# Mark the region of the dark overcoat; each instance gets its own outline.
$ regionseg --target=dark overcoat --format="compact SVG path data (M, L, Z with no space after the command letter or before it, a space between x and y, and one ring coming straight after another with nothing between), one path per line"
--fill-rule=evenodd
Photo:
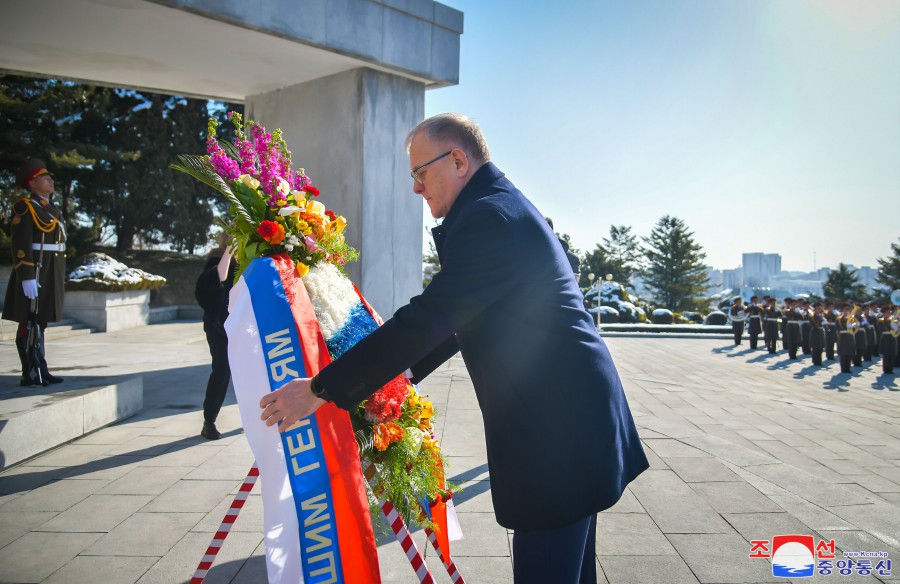
M14 203L11 227L11 243L14 268L11 274L4 301L2 318L21 323L28 321L32 302L25 296L21 281L35 279L39 264L38 320L42 323L60 321L63 317L63 306L65 274L65 233L62 223L60 210L48 200L41 198L35 193ZM42 241L45 247L41 250ZM51 250L47 246L56 248Z
M501 526L518 530L548 529L565 525L614 505L626 486L648 466L613 360L587 311L564 251L540 213L491 162L476 171L434 233L441 269L426 289L377 330L319 373L319 382L339 406L349 410L395 376L410 368L418 381L459 349L471 376L483 418L494 511Z

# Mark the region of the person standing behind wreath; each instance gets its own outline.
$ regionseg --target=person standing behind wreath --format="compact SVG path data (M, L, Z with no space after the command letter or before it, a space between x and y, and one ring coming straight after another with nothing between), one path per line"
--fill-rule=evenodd
M228 355L227 335L223 325L228 315L228 299L236 274L237 266L227 245L228 239L225 233L218 240L219 247L210 252L206 264L197 281L195 291L196 300L203 310L203 322L212 360L212 370L209 377L203 406L204 412L204 422L201 432L201 436L210 440L220 439L221 435L215 425L216 420L224 401L231 377Z
M31 158L24 162L17 172L17 184L31 193L14 204L11 228L13 267L5 298L2 318L17 322L16 345L22 366L21 386L58 384L64 380L50 373L45 358L31 366L26 354L28 320L36 303L38 325L43 332L48 323L60 320L63 314L65 267L65 232L60 211L50 200L55 186L52 176L41 159Z
M732 328L734 336L734 345L741 345L741 339L744 328L746 315L742 299L739 295L733 298L733 305L729 308L729 313L732 323Z

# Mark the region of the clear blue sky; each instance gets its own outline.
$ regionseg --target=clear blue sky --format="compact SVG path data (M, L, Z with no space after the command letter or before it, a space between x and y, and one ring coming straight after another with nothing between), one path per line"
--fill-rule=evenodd
M619 0L550 2L531 0L441 0L464 13L459 86L426 92L426 115L458 110L481 123L496 163L580 250L591 249L608 233L610 224L630 225L637 235L647 235L660 217L669 213L685 221L707 253L707 263L720 269L739 266L742 252L781 253L785 270L812 270L814 253L817 267L835 267L840 262L877 267L876 257L886 257L900 236L900 0ZM434 224L427 212L426 227Z

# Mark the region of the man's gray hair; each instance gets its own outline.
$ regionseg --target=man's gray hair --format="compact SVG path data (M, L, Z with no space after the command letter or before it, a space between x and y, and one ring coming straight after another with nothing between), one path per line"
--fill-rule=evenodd
M423 132L430 141L444 142L461 149L480 163L487 163L490 159L490 153L485 139L479 126L475 121L464 115L455 113L446 113L433 116L422 121L407 135L405 146L407 153L416 134Z

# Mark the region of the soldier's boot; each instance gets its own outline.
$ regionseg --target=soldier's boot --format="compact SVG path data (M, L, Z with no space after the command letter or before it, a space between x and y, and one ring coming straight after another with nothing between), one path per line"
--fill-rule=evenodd
M42 358L40 366L41 376L44 385L61 383L65 380L60 377L52 375L48 370L48 366L46 360Z
M21 364L22 370L22 375L20 381L20 386L31 386L40 385L40 383L32 373L30 369L28 360L26 356L26 338L23 334L22 336L17 336L15 341Z

